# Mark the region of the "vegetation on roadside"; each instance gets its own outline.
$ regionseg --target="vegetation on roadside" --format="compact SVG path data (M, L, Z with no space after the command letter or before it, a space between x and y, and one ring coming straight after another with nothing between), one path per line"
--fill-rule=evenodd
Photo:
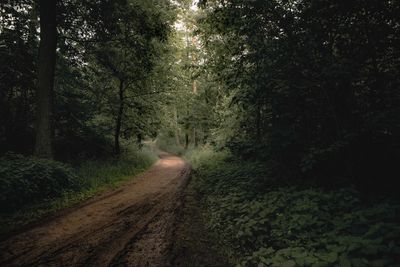
M176 144L175 140L173 140L173 139L163 135L159 135L161 136L158 136L156 142L156 146L160 149L169 153L174 154L180 156L184 155L186 151L184 147L181 146Z
M170 256L171 258L171 266L184 267L189 266L193 267L202 266L226 267L232 265L227 256L230 252L224 251L230 248L225 247L217 232L211 230L207 227L208 213L204 206L200 202L202 198L199 194L195 187L195 183L190 182L185 190L184 201L184 205L176 219L176 227L174 235L174 241ZM191 174L191 180L196 179L195 175Z
M151 166L157 158L155 152L145 145L141 150L131 149L119 158L113 158L98 160L88 160L74 168L67 165L54 161L28 157L15 154L8 154L0 159L0 189L2 193L0 197L0 234L4 234L12 230L37 220L64 208L70 207L103 191L115 187Z
M215 152L208 148L187 157L194 163L195 168L191 184L192 188L200 198L199 202L200 208L205 211L207 232L218 233L216 240L224 241L222 247L228 247L226 257L237 266L394 266L399 263L400 247L400 202L384 198L368 198L351 186L327 188L301 183L287 183L281 180L272 179L264 164L257 162L238 161L224 152Z
M247 266L390 266L399 262L399 196L398 187L400 148L400 2L391 0L362 0L346 1L324 0L71 0L22 0L0 2L0 179L0 213L19 215L7 221L9 225L70 205L141 170L151 162L144 156L123 158L123 142L130 141L142 146L145 139L156 139L161 149L186 157L195 168L189 191L196 195L188 203L185 225L198 225L198 231L187 231L188 238L196 239L205 228L210 234L207 243L224 244L228 261ZM79 162L80 166L76 171L66 165L42 159L55 159L64 162ZM206 249L205 241L188 245L202 264L201 254L193 250L195 246ZM107 160L112 154L120 160ZM196 208L203 214L198 218Z

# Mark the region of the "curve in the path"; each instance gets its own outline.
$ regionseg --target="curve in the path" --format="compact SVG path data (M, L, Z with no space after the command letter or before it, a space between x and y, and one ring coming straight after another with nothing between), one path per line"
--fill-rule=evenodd
M181 158L161 152L159 161L148 170L116 190L100 195L71 211L45 223L10 238L0 243L0 266L146 266L168 266L168 253L173 233L176 212L182 203L182 192L187 180L190 169L189 165Z

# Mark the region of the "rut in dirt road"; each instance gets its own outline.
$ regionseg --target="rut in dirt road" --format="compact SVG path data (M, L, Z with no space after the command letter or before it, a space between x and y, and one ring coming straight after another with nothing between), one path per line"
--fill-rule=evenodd
M68 212L25 232L9 238L0 243L0 266L168 266L168 254L175 224L175 215L182 203L182 193L190 171L190 167L185 161L178 157L162 153L158 162L150 169L118 189L101 195Z

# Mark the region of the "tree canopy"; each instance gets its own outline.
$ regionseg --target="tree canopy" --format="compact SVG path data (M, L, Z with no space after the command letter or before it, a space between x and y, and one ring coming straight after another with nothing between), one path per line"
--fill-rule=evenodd
M96 155L102 150L121 154L121 141L134 140L139 143L150 137L182 149L208 143L220 149L227 148L240 157L262 159L281 176L297 178L341 176L362 183L380 175L395 180L396 160L399 156L399 41L399 6L397 1L276 1L202 0L195 5L190 1L125 0L111 1L58 1L56 6L57 36L54 93L40 96L40 68L39 45L42 40L39 22L40 6L45 2L27 0L1 4L0 52L1 56L1 120L0 133L1 151L32 153L39 127L35 127L34 119L41 111L35 100L37 95L52 102L49 138L54 140L56 157L66 158L77 154Z

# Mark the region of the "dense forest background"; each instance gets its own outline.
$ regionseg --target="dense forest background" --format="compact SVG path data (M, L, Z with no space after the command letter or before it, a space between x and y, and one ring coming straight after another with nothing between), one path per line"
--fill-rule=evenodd
M53 6L52 14L45 10L43 17L55 15L56 29L57 46L52 48L56 54L56 65L52 66L47 58L39 57L39 10L37 1L18 1L18 3L2 5L1 26L2 52L1 131L1 152L13 151L29 155L33 153L35 142L35 113L37 126L36 139L40 126L39 117L50 116L51 131L44 138L51 141L36 140L36 148L42 143L47 143L49 152L42 153L37 151L38 155L44 154L61 159L67 159L78 155L95 156L107 151L106 137L113 136L114 154L120 154L119 138L123 136L127 139L135 135L140 143L141 136L153 136L157 123L157 96L151 96L169 88L162 74L167 71L166 66L162 66L161 56L166 56L169 47L166 43L174 17L173 7L167 2L87 1L57 1L57 6ZM54 68L54 88L46 95L34 94L40 83L37 72L41 65ZM36 98L44 98L50 107L41 107L42 101ZM51 4L44 1L41 6ZM155 76L160 76L156 81Z
M396 163L399 156L399 37L398 4L390 1L362 1L351 3L308 1L294 2L233 1L229 2L209 1L200 2L201 11L183 13L192 3L171 4L167 1L133 2L60 1L57 5L56 19L57 29L56 64L54 68L54 88L49 95L44 95L51 108L45 112L35 94L39 82L37 68L50 63L39 56L39 10L35 1L21 1L17 4L2 4L1 27L1 115L1 152L12 151L28 155L33 153L35 141L35 117L38 130L44 112L50 114L51 134L47 134L50 141L36 140L36 149L42 143L49 143L50 150L61 160L79 155L98 156L104 148L120 154L120 138L126 140L134 138L139 144L145 137L153 138L162 133L175 137L175 145L184 147L207 143L215 144L218 148L227 147L236 154L248 158L263 158L283 176L325 178L336 176L346 177L365 185L374 182L379 175L379 184L386 184L382 179L396 180ZM178 30L173 24L179 14L183 26ZM113 148L107 146L106 137L113 137Z
M0 4L0 172L2 196L0 206L12 213L29 203L60 196L88 185L89 169L118 164L123 170L131 163L143 168L154 162L143 144L153 142L161 149L187 157L198 170L196 183L190 188L205 197L212 196L207 205L211 206L211 228L238 231L225 221L234 221L241 215L233 213L240 201L247 205L242 209L252 210L250 202L265 207L273 204L259 200L265 194L284 198L300 194L299 199L334 204L341 199L349 199L330 212L348 223L346 230L352 238L357 223L341 217L346 209L358 215L363 224L388 223L386 230L394 235L374 245L393 244L390 251L380 248L372 255L383 255L390 260L381 266L398 261L395 221L398 215L398 189L400 150L400 4L398 0L356 0L352 1L312 0L295 1L235 0L168 1L164 0L59 0L20 0ZM243 230L232 243L245 249L241 252L248 257L237 260L245 265L260 263L263 254L270 256L281 248L308 244L314 248L322 244L309 244L305 236L287 236L285 231L271 239L253 241L256 235L264 236L265 224L255 211L249 214L260 226L251 230ZM58 180L43 193L41 184L32 185L32 174L38 170L56 175ZM225 190L225 207L218 206L217 195ZM306 221L300 231L305 232L319 223ZM273 250L255 252L268 242L274 245ZM339 257L324 254L327 262L340 261ZM362 209L372 203L386 203L367 211ZM108 179L116 173L121 176L130 174L118 171L107 175ZM10 198L17 199L13 207L6 205ZM326 229L332 239L340 233ZM296 200L284 202L296 208ZM339 242L344 247L355 240ZM133 152L135 161L126 161ZM269 220L279 225L279 220L274 217ZM23 164L32 162L33 170ZM286 214L295 214L299 210L290 210ZM54 181L50 174L45 182ZM218 162L220 166L210 165L212 161ZM58 175L60 169L68 175ZM294 225L292 218L285 223ZM78 169L77 175L69 166ZM367 256L357 254L356 259ZM313 219L320 215L316 210Z
M205 37L208 57L207 64L217 76L216 80L223 82L230 108L226 107L232 113L225 122L230 122L219 129L230 129L221 134L230 133L224 141L231 150L248 157L262 157L275 167L277 175L299 177L307 177L319 180L336 179L333 177L344 177L362 185L391 183L398 177L396 163L399 158L399 82L398 78L399 64L399 22L398 17L399 5L391 1L358 1L352 2L322 1L229 1L205 1L206 9L202 23L201 35Z

